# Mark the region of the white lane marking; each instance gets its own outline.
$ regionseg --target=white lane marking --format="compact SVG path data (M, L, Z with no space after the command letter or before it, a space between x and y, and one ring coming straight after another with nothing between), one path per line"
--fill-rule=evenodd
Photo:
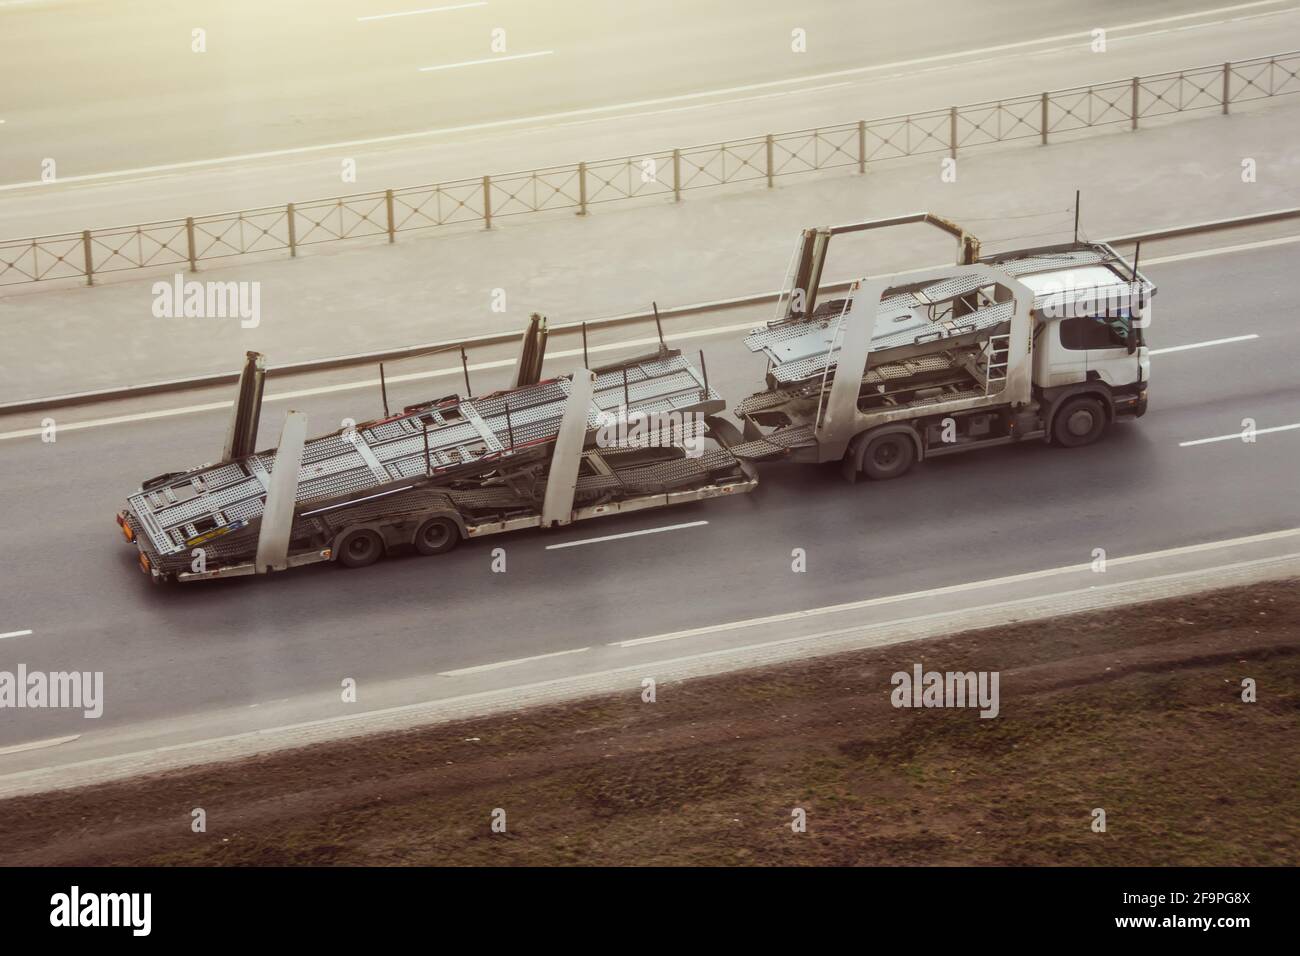
M29 635L34 632L30 629L20 630L2 633L0 633L0 639L4 639Z
M492 663L442 672L438 676L453 677L485 672L537 661L580 653L588 651L590 646L562 651L549 653L535 656Z
M848 81L839 82L791 90L787 90L690 105L629 113L617 118L631 120L659 115L708 109L774 98L804 95L854 85ZM552 128L563 128L588 125L608 121L609 117L593 117L552 124Z
M268 151L59 178L58 184L67 184L251 161L340 149L345 149L443 135L531 124L546 124L582 116L605 114L683 101L748 92L759 89L803 84L933 62L940 62L1064 40L1092 39L1091 31L1066 34L926 57L699 92L516 118L384 136ZM1255 2L1105 28L1110 32L1264 6L1274 6L1286 0L1259 0ZM34 188L48 189L55 185L40 180L0 185L0 191Z
M1244 429L1231 434L1195 440L1180 442L1178 447L1187 447L1232 440L1243 440ZM1300 429L1300 423L1253 430L1253 435L1260 435Z
M520 54L504 55L475 60L421 67L416 69L420 72L427 72L493 63L552 55L554 50L546 50Z
M1169 255L1139 262L1139 266L1150 266L1227 254L1300 242L1300 235L1295 235L1206 250Z
M716 656L722 656L800 642L813 643L826 638L903 626L957 615L973 615L982 612L1028 605L1043 600L1042 595L926 614L905 618L895 618L873 623L861 623L828 631L697 653L636 666L642 670L648 667L665 667L672 664ZM1170 581L1189 578L1204 574L1203 568L1149 577L1130 582L1121 582L1057 592L1047 596L1053 598L1065 598L1116 590L1131 585ZM1300 552L1232 563L1212 569L1220 573L1242 570L1283 560L1300 558ZM962 633L961 625L956 625L947 635ZM608 673L625 672L634 668L621 668ZM597 677L601 674L590 674L585 677ZM1064 611L1062 616L1076 612ZM719 630L706 628L700 631Z
M356 18L357 22L375 21L409 16L443 12L486 6L486 0L478 0L478 2L463 3L454 5L375 15L361 16Z
M79 739L80 734L29 742L0 748L0 756L52 747Z
M553 550L640 536L707 525L708 520L701 520L692 522L635 531L561 543L547 546L546 550Z
M736 630L910 601L927 599L966 591L996 587L1091 570L1093 566L1089 563L1054 568L943 587L743 620L614 642L608 646L630 647L676 640L725 631ZM1300 527L1152 552L1106 559L1109 566L1116 566L1275 540L1300 535Z
M143 421L231 408L233 401L217 402L68 423L59 426L60 431L70 431ZM1148 266L1210 256L1234 253L1251 249L1300 242L1300 235L1159 258L1140 263ZM378 378L295 390L265 395L264 403L375 387L379 385ZM756 323L748 322L672 333L665 337L675 340L706 337L751 330ZM462 374L462 368L454 366L448 368L389 377L387 382L405 382L451 375ZM647 337L588 347L588 354L658 343L658 337ZM41 435L45 429L37 427L0 433L0 441L10 440ZM471 372L513 366L516 360L508 359L473 364L469 366ZM574 357L582 354L581 348L547 352L550 358ZM932 271L944 267L945 263L902 271L895 274ZM1184 350L1193 346L1153 350L1151 354ZM1235 338L1203 343L1208 345L1230 342Z
M1244 334L1244 335L1205 341L1183 345L1153 349L1149 349L1148 354L1153 355L1184 351L1238 342L1259 339L1259 334Z

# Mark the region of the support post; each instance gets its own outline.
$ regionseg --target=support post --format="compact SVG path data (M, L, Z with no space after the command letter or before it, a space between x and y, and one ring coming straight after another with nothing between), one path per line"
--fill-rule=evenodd
M1230 61L1223 64L1222 87L1222 112L1225 116L1229 113L1230 93L1231 65Z
M547 477L542 512L542 527L571 524L578 472L586 442L588 419L594 388L595 374L585 368L577 371L572 376L570 389L555 442Z
M858 170L860 174L865 174L866 168L866 120L860 120L858 124Z
M294 203L290 202L286 207L287 234L289 250L291 257L296 257L296 229L294 209Z
M958 112L956 107L950 107L950 157L955 159L957 155L958 141Z
M84 270L88 287L93 285L93 256L91 234L89 230L84 230L82 234L82 239L84 262Z
M1140 77L1133 77L1131 81L1131 130L1138 130L1139 114L1139 101L1140 81Z
M1049 99L1049 94L1045 92L1041 94L1040 107L1040 129L1041 145L1048 145Z
M186 222L187 253L190 271L197 272L197 256L195 236L195 229L193 217L187 217Z
M768 188L773 188L774 184L774 138L772 134L767 134L765 139L766 155L766 175Z
M583 216L587 215L587 164L584 162L579 162L578 166L579 208L577 215Z
M288 549L291 538L299 473L305 441L307 416L303 413L291 410L287 413L268 486L267 497L261 520L254 570L259 574L287 568Z
M391 245L395 240L394 194L392 188L385 190L385 197L387 228L388 240Z
M483 215L485 223L485 229L490 229L492 217L491 200L491 189L490 176L485 175L482 180L483 200Z
M673 185L674 201L678 203L681 199L681 154L680 149L675 148L672 153L673 171Z

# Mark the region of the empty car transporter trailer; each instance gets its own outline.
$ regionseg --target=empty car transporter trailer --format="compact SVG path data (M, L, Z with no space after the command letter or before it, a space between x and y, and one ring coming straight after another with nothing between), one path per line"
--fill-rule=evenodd
M251 352L244 371L226 453L220 463L146 482L117 518L125 536L139 546L141 567L157 579L188 581L257 573L332 559L352 568L371 564L390 549L406 545L427 556L451 550L460 540L747 492L756 486L754 470L721 447L703 447L707 413L723 410L725 404L681 353L664 347L654 354L547 380L533 379L506 390L472 398L449 397L410 407L398 414L304 442L305 416L290 411L278 450L252 454L246 423L258 421L261 386L261 356ZM601 447L598 439L614 419L648 420L642 440L630 440L618 447ZM540 349L532 366L540 374Z

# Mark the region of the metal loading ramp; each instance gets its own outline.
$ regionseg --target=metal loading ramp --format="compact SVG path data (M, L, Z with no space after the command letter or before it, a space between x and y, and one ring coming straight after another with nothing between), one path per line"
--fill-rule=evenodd
M404 480L445 475L451 477L478 464L500 461L555 440L570 390L570 378L562 377L474 398L451 397L406 410L401 414L306 442L298 475L297 504L324 503L341 498L358 499ZM272 449L221 465L206 466L154 484L128 497L130 525L158 556L181 555L211 532L253 522L262 516L276 454ZM723 401L682 354L664 349L656 355L598 369L592 402L586 413L589 430L599 426L601 412L617 415L624 405L630 414L721 410ZM697 474L702 463L690 460Z
M941 353L955 345L967 344L1011 321L1013 303L993 301L990 279L973 276L958 276L908 292L888 295L881 300L872 331L870 353L879 365L887 364L890 350L907 348L913 356ZM770 362L769 375L778 386L786 386L822 376L836 365L844 323L851 321L852 297L825 303L807 320L781 320L750 333L744 341L751 352L763 352ZM879 373L879 377L914 374L902 366ZM932 361L943 360L936 354Z

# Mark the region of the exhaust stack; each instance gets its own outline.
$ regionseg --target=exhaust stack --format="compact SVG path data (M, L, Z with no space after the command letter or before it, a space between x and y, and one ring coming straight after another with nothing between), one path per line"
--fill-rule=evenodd
M518 387L535 384L540 381L541 377L548 333L545 318L536 312L530 316L529 324L522 337L514 387Z
M265 371L264 355L249 350L240 376L238 389L221 461L227 462L247 457L255 452L263 394Z

